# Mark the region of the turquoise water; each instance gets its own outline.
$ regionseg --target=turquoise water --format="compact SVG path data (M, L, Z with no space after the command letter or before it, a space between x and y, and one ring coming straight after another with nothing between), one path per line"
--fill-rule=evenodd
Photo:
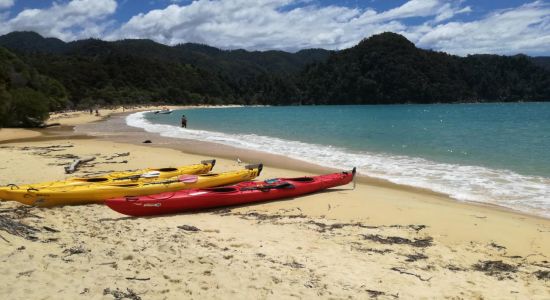
M359 151L363 150L421 157L443 162L476 165L513 170L523 174L532 175L550 176L550 103L522 103L514 104L413 105L369 106L312 106L290 107L263 107L212 109L197 109L174 113L170 115L149 115L147 119L157 123L179 125L181 114L185 114L189 121L189 128L237 134L250 133L312 143L337 146Z
M142 120L132 125L169 136L205 140L285 155L328 166L344 168L357 165L362 173L400 183L427 188L446 193L460 200L489 202L532 212L550 213L550 103L515 103L511 104L460 104L368 106L305 106L283 107L249 107L214 109L195 109L176 111L169 115L151 114L141 115ZM188 117L188 129L179 128L182 113Z

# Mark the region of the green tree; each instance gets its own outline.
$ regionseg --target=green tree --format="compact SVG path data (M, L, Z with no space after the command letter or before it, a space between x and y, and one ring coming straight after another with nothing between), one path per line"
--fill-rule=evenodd
M12 90L11 93L12 101L11 106L8 111L8 126L19 127L35 127L43 123L49 116L48 98L42 93L26 87Z

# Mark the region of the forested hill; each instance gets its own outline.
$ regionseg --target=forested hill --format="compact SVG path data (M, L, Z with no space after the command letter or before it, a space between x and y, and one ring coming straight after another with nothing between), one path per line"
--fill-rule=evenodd
M163 45L150 40L141 39L123 40L110 42L94 39L81 40L67 43L55 38L45 38L34 32L13 32L0 37L0 45L12 51L22 54L50 54L74 56L81 56L102 57L112 55L131 55L135 57L163 61L161 62L188 64L213 72L219 72L233 76L255 75L266 72L275 73L294 73L300 70L306 65L313 62L325 60L332 51L321 49L309 49L300 51L296 53L290 53L282 51L265 51L223 50L205 45L189 43L172 46Z
M334 53L327 61L307 66L300 76L300 89L304 98L317 104L358 103L386 103L407 102L414 103L459 102L522 101L550 101L550 73L532 62L529 57L522 55L511 56L483 55L473 55L462 57L416 48L415 45L402 36L392 33L383 33L361 41L357 46Z
M550 71L550 56L546 56L546 57L541 56L539 57L532 57L532 61L537 65L542 67L549 71Z
M284 105L301 104L360 104L519 101L550 101L550 71L543 68L546 62L543 58L533 58L522 55L511 56L477 55L462 57L420 49L401 35L390 33L375 35L362 41L354 47L339 51L312 49L291 53L280 51L223 50L205 45L187 44L168 46L149 40L125 40L110 42L93 39L82 40L67 43L55 38L45 38L33 32L15 32L0 37L0 44L14 53L0 56L0 64L11 64L17 58L17 65L24 65L35 78L48 78L59 83L68 96L55 98L66 99L69 107L89 108L95 105L122 104L126 103L223 104L227 103ZM22 88L11 72L4 72L4 91ZM28 79L25 87L43 93L33 81ZM61 105L52 105L49 96L48 109L57 109ZM4 95L0 103L7 103Z

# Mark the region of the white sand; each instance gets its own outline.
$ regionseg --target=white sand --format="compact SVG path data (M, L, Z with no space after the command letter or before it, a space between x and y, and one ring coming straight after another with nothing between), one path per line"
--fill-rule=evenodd
M493 208L460 203L433 194L361 184L354 190L349 186L292 200L273 202L224 210L147 218L128 218L100 205L70 206L47 209L32 208L26 213L13 211L19 204L12 202L0 202L0 217L32 226L39 231L30 233L28 239L0 230L0 259L4 268L1 276L0 299L46 299L73 298L114 299L109 291L136 292L142 299L228 299L348 298L409 299L415 298L488 299L550 299L550 279L537 279L550 271L550 221ZM134 169L152 166L171 166L195 163L208 157L187 154L176 150L93 140L45 141L5 144L0 149L0 184L37 182L65 178L62 165L70 162L59 155L98 156L92 165L84 166L76 176L101 171ZM305 173L266 166L262 178L297 176ZM219 159L215 171L222 171L240 167L233 161ZM181 225L196 226L201 231L195 232L179 229ZM115 153L131 152L129 156L107 160ZM71 146L53 151L43 148L51 145ZM511 267L512 271L499 271L499 261ZM486 261L486 272L476 270L475 265Z

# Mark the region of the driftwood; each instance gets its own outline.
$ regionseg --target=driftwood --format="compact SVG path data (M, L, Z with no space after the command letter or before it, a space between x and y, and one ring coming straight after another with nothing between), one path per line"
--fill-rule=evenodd
M55 233L59 233L60 231L56 229L46 226L43 226L41 227L47 231Z
M126 277L127 280L132 280L143 281L147 281L151 279L149 277L145 278L138 278L134 276L135 277Z
M389 270L392 270L401 273L399 274L404 274L413 276L418 278L419 280L424 281L430 281L432 277L428 278L424 278L417 274L411 273L396 267L393 267Z
M77 169L80 164L95 160L95 157L89 157L91 158L78 159L74 160L70 165L65 167L65 173L68 174L74 173Z

